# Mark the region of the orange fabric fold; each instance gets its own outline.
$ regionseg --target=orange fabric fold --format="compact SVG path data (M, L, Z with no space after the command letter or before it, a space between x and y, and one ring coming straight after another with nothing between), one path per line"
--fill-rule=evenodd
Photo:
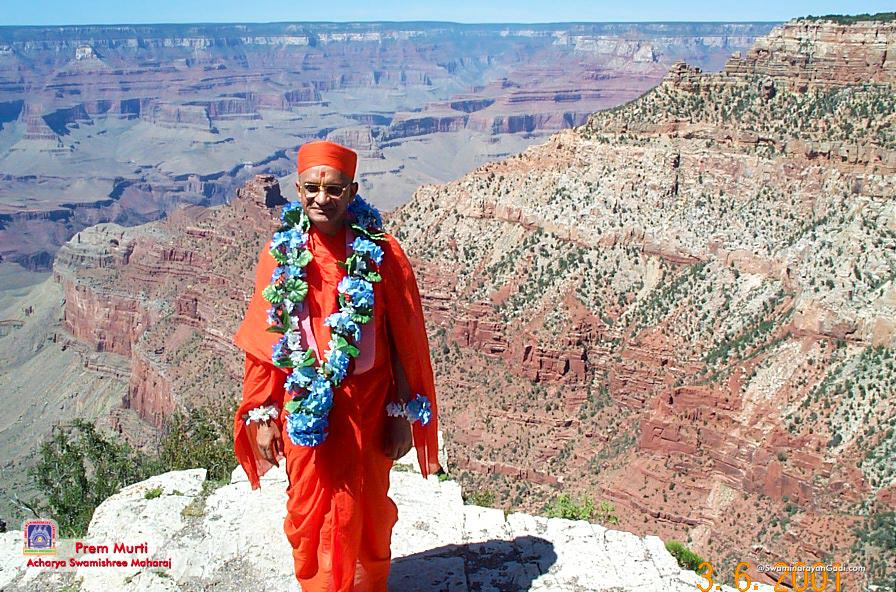
M253 422L247 426L243 417L249 410L264 405L275 404L282 411L286 373L269 362L265 362L247 352L245 356L243 387L243 399L237 410L234 420L234 450L236 458L245 471L252 489L260 489L260 479L273 465L263 458L256 443L257 424ZM278 428L282 428L282 419L274 420Z
M412 431L421 473L425 477L437 469L437 411L434 381L419 294L410 263L395 239L387 234L381 268L382 281L374 284L375 357L371 369L358 375L352 373L335 389L326 440L316 448L293 445L286 430L285 411L279 419L289 482L284 531L292 547L296 576L304 592L385 592L391 557L391 531L398 518L397 507L387 494L392 460L384 454L385 404L396 397L389 341L391 335L412 392L425 394L432 402L433 416L426 428L413 423ZM259 255L255 292L233 342L247 353L243 400L235 420L235 452L254 489L260 487L259 479L271 466L260 457L251 432L241 419L242 413L258 405L273 402L282 408L286 372L269 362L272 346L281 334L265 332L268 303L260 296L277 264L267 251L269 241ZM336 287L345 272L335 263L345 258L345 230L329 236L311 228L308 241L314 257L306 268L309 291L306 297L313 334L323 353L331 336L323 320L338 308Z
M268 332L267 314L270 304L262 295L263 291L270 283L272 273L277 266L277 262L269 252L273 239L269 239L259 252L256 269L254 290L242 322L233 338L233 343L246 352L263 361L271 361L272 349L282 336L280 333ZM278 368L271 363L272 367L286 374L288 370Z

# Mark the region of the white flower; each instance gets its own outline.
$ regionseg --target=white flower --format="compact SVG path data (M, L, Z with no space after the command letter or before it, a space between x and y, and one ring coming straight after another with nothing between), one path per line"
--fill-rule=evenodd
M279 411L277 407L273 405L266 406L262 406L249 410L243 417L248 426L252 421L260 422L265 421L268 419L276 419L279 415Z
M301 333L297 331L290 331L286 333L287 339L287 345L289 349L295 351L301 349Z
M304 361L305 356L305 352L297 349L290 353L289 357L293 364L298 367L302 365Z

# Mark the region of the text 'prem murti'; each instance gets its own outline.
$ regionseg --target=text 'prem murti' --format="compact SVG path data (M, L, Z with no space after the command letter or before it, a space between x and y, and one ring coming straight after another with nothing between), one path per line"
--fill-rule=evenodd
M94 567L138 567L145 568L150 567L171 568L172 562L171 558L161 559L155 559L131 557L129 562L127 557L117 558L104 557L87 559L75 557L65 558L55 558L33 557L28 560L28 567L40 567L58 569L65 568ZM118 541L112 545L111 550L109 545L103 544L99 545L87 544L77 540L74 544L74 552L87 555L118 554L132 555L137 554L149 555L149 546L147 542L136 544L126 544Z

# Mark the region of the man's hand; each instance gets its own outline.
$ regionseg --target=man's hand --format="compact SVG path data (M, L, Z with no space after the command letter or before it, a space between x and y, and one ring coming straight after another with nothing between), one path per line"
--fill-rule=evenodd
M271 464L279 467L278 457L283 455L283 448L282 437L276 423L270 420L258 423L257 428L256 441L263 458Z
M399 417L387 416L385 424L384 435L384 446L383 450L385 455L393 460L396 460L402 457L409 451L413 444L412 439L411 424L403 417Z

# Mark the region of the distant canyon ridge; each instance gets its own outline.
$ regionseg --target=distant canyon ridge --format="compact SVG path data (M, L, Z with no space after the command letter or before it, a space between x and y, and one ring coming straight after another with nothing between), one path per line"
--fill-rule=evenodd
M450 181L484 163L515 154L554 131L583 124L591 112L630 101L658 83L673 62L683 59L706 70L719 70L734 51L745 50L774 23L696 23L503 25L469 25L453 23L281 23L277 24L30 27L0 27L0 257L33 270L49 270L58 247L82 228L107 220L129 226L157 219L184 205L216 205L228 201L236 189L258 172L287 177L294 171L295 149L306 141L324 137L350 146L360 153L360 193L385 210L406 202L421 184Z
M539 513L560 494L612 504L622 530L680 540L729 575L740 561L750 561L752 579L773 584L757 565L817 561L867 567L866 574L845 573L843 590L891 585L896 569L896 158L896 25L892 17L877 20L798 19L775 27L712 73L684 60L672 63L656 86L624 105L590 114L581 125L555 131L519 153L490 161L447 183L427 183L387 216L387 224L411 258L424 300L449 470L468 494L502 508ZM17 518L21 509L2 505L9 493L26 490L27 453L20 434L42 435L53 421L76 415L94 417L137 446L152 440L176 411L240 397L242 354L231 341L251 293L258 251L276 228L287 184L271 174L252 176L225 204L177 208L162 220L131 226L104 222L79 231L57 251L51 280L16 290L0 343L2 392L10 392L1 430L0 511Z

